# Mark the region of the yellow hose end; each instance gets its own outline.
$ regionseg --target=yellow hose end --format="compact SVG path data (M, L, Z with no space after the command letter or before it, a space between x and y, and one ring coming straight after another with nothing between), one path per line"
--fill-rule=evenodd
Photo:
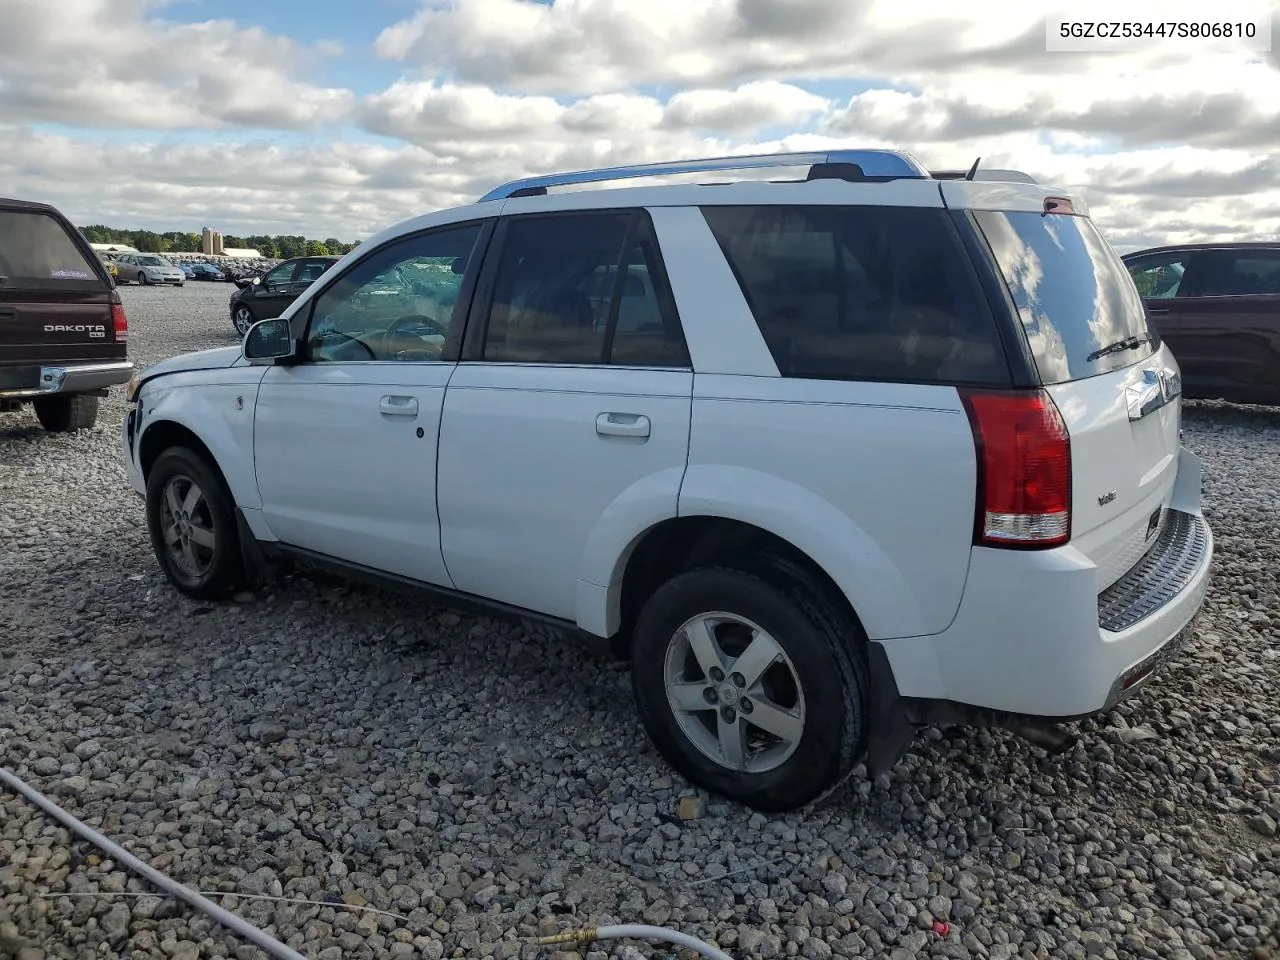
M598 937L598 927L587 927L575 930L571 930L537 939L534 943L541 946L569 943L575 943L584 945L594 942Z

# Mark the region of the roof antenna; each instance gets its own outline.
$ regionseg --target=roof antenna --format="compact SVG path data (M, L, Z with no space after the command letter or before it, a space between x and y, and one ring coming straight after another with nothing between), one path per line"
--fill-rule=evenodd
M981 158L981 156L975 160L973 164L969 169L964 178L967 181L974 181L976 174Z

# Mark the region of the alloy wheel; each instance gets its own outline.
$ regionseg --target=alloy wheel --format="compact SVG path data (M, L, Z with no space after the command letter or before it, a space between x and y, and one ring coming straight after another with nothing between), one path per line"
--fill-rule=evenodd
M176 474L167 481L162 495L160 509L160 525L170 560L186 577L196 580L207 574L213 563L216 540L209 504L199 485L189 477Z
M724 767L739 772L764 773L786 763L798 746L805 728L805 699L797 671L780 644L764 629L741 616L723 611L696 615L684 623L669 640L664 667L664 685L669 706L686 738L707 758Z

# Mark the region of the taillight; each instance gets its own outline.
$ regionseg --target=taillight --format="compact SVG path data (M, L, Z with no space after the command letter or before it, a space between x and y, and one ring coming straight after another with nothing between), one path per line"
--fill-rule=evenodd
M978 456L978 496L975 543L992 547L1043 548L1061 545L1070 539L1071 469L1070 437L1060 413L1049 394L1039 390L993 392L961 391L973 432Z
M128 330L128 326L127 317L122 303L114 301L111 305L111 314L113 331L116 342L123 342L127 340Z

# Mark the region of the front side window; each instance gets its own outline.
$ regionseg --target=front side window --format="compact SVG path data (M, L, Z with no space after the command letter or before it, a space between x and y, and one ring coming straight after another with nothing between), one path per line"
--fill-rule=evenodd
M498 362L650 366L687 366L689 361L684 338L646 216L625 212L518 217L508 222L499 260L484 341L483 359Z
M974 216L1013 298L1041 380L1047 384L1068 382L1114 371L1150 357L1156 348L1140 294L1122 261L1088 218L1069 214L1029 212L979 211ZM1135 348L1102 352L1124 341L1137 342Z
M466 305L459 302L464 276L483 223L470 223L396 241L363 258L316 298L306 337L307 358L315 362L365 361L440 361L446 339L462 320Z
M291 282L299 264L295 262L288 262L279 265L263 275L260 282L265 288L276 288L281 287Z
M1004 384L1010 376L997 331L945 210L878 206L767 206L707 206L701 209L732 270L783 377L961 384Z
M58 220L46 213L21 210L0 210L0 274L1 282L10 286L69 287L90 285L101 286L102 282L94 267Z
M1128 270L1141 296L1146 299L1165 299L1177 297L1181 289L1185 275L1187 258L1186 254L1170 254L1133 261L1128 266Z

